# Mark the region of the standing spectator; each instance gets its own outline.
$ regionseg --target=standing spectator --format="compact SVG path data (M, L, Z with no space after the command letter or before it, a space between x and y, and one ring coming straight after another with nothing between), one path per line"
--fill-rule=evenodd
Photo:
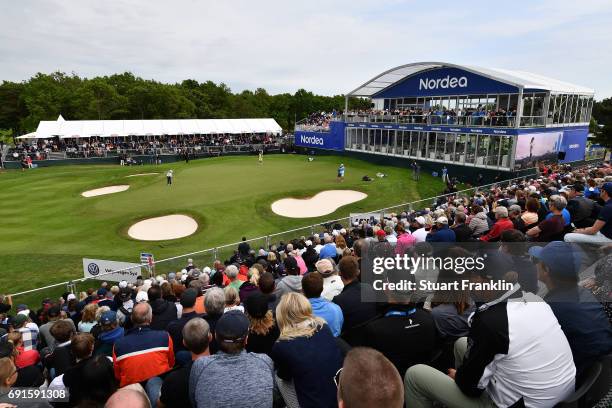
M296 260L294 257L288 256L284 262L285 270L288 275L281 279L276 286L275 292L276 296L280 299L284 294L294 292L301 293L302 287L301 283L302 277Z
M246 237L242 237L242 241L238 246L238 251L240 255L244 258L247 258L251 249L249 244L246 240Z
M164 379L157 402L157 408L188 408L192 406L189 397L189 386L191 369L194 362L201 357L205 357L210 355L209 346L212 337L208 323L203 319L199 317L194 317L185 323L181 331L181 337L184 348L190 352L190 360L185 364L172 370Z
M508 215L508 209L500 205L495 208L494 210L496 221L490 231L485 235L480 237L480 241L490 242L499 241L500 236L503 231L514 228L513 222L509 220Z
M39 331L38 326L30 320L29 316L23 313L19 313L13 317L11 323L14 330L18 331L22 334L22 338L24 351L32 350L37 348Z
M339 306L322 297L321 294L323 290L323 279L320 273L316 272L311 272L302 279L302 285L303 293L311 304L313 315L322 319L325 321L331 330L334 337L338 337L341 333L344 318L343 317L342 311Z
M348 352L344 361L343 366L334 379L338 390L338 408L367 408L371 407L402 408L404 404L404 391L401 378L393 364L381 353L371 348L357 347ZM406 406L411 406L409 401Z
M342 356L339 348L329 328L322 319L315 317L312 313L311 305L303 295L296 293L287 293L281 300L277 307L276 314L281 334L278 341L272 349L272 358L276 367L279 388L286 402L297 399L301 408L318 407L337 407L336 397L337 391L333 381L335 373L340 369L342 362Z
M250 323L249 329L248 340L246 347L247 351L255 353L264 353L270 355L273 346L280 334L274 318L273 313L268 307L268 297L261 293L255 293L246 300L245 305L246 313Z
M151 306L147 303L139 303L134 308L132 315L133 328L127 332L125 336L115 342L113 353L113 359L115 375L120 383L120 387L131 384L141 382L170 370L174 365L175 361L172 340L166 331L152 330L150 326L153 317Z
M315 264L316 270L320 273L323 278L323 291L321 294L322 297L330 301L336 296L342 292L344 285L341 279L336 270L332 260L328 259L322 259Z
M119 325L117 313L111 310L109 310L101 314L99 321L99 324L101 328L101 332L98 334L96 343L94 348L95 354L99 354L112 357L113 348L116 341L124 336L124 328Z
M194 308L197 296L196 289L190 288L183 292L181 296L181 303L183 310L181 317L177 320L172 321L168 324L167 329L172 339L174 350L176 357L177 363L189 361L190 354L183 343L183 336L182 338L183 329L189 321L195 318L201 317L201 315L196 312Z
M238 311L230 311L221 317L216 326L215 336L220 349L219 353L209 357L197 359L193 364L189 380L189 396L193 407L211 407L211 406L240 408L245 407L272 407L274 382L274 366L270 357L264 354L249 353L245 349L249 328L248 318L242 313ZM240 373L240 387L227 387L227 373Z
M350 255L342 258L338 265L341 278L344 284L343 292L333 298L333 302L340 306L344 317L344 322L342 328L343 338L350 343L351 330L377 316L376 303L372 302L362 302L362 292L373 291L372 287L359 282L359 265L356 259Z
M605 204L601 209L594 224L587 228L582 228L574 230L573 233L568 234L564 237L566 242L586 243L612 243L612 182L607 182L603 184L600 195Z
M59 306L55 305L50 307L47 311L48 322L40 326L39 331L39 335L38 337L42 347L38 347L41 349L46 346L51 350L56 346L55 341L53 337L50 332L50 328L55 322L59 320L63 320L67 322L72 325L75 332L76 328L73 320L68 318L61 318L61 310Z
M162 292L160 286L152 286L147 292L150 305L151 305L153 317L150 326L152 330L166 330L169 324L173 321L177 319L178 314L176 305L172 302L170 302L162 298Z
M95 303L91 303L86 305L83 311L80 322L78 324L78 332L89 333L94 325L97 323L95 316L96 316L96 312L99 306Z

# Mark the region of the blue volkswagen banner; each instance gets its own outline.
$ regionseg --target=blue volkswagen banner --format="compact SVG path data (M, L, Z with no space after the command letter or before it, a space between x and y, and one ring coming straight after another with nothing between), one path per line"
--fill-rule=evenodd
M413 76L409 77L397 84L381 91L380 93L374 95L373 98L392 98L414 96L432 96L455 95L502 93L515 93L519 90L515 87L468 71L455 68L439 68L418 73Z

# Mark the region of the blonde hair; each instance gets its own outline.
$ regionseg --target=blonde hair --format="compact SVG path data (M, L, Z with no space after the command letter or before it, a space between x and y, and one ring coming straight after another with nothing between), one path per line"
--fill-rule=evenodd
M294 292L284 294L276 309L276 318L280 332L279 340L288 340L300 337L310 337L325 324L324 320L313 315L311 304L305 296L299 293Z
M11 343L16 347L19 346L22 341L22 333L18 331L14 331L7 334L7 341Z
M81 321L84 322L90 323L96 321L96 313L100 305L92 303L89 303L84 307L82 316Z
M248 272L249 282L256 286L258 286L258 282L260 277L260 273L258 269L253 267L251 268L250 268Z
M5 389L7 381L16 371L16 367L12 359L8 357L3 357L5 358L0 358L0 389Z
M274 325L275 321L271 310L268 310L265 315L261 318L256 318L246 313L250 323L250 331L256 334L261 335L267 335L270 330Z
M226 306L240 305L240 301L239 292L232 286L227 286L224 290L225 298L225 302Z
M277 259L276 254L273 252L269 252L268 255L267 260L270 261L276 261Z

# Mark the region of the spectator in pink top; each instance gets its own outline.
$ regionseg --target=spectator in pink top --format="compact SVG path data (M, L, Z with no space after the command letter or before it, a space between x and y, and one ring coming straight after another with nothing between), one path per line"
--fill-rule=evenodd
M405 230L404 226L401 223L396 226L397 238L397 242L395 248L395 254L403 255L411 247L416 244L416 238L411 234Z

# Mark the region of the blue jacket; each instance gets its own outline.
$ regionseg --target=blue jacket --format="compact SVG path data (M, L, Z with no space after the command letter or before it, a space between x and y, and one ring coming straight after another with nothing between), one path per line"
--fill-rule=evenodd
M562 215L564 220L564 225L566 226L570 225L571 221L571 217L569 212L568 210L564 208L562 211ZM545 219L550 219L553 215L553 213L551 212L546 215Z
M333 333L334 337L338 337L341 333L344 320L343 314L341 308L335 304L322 297L317 298L310 298L308 299L311 304L314 315L325 320Z
M454 231L447 226L449 225L445 225L440 228L434 233L427 234L426 241L429 242L456 242L456 236Z

